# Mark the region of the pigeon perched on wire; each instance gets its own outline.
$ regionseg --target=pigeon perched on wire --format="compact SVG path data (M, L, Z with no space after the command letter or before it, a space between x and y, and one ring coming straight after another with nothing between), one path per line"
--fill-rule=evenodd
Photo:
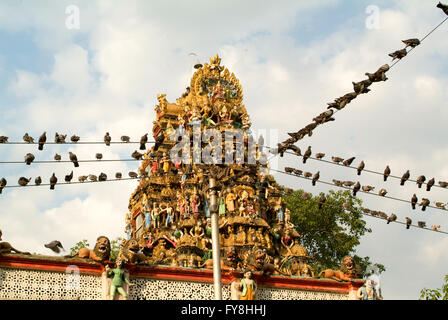
M373 82L387 81L389 79L386 77L386 73L389 69L390 68L388 64L386 64L382 66L374 73L365 73L366 76L368 76L369 80Z
M42 182L42 180L40 176L39 176L35 178L35 185L39 186Z
M371 90L367 88L373 83L369 79L354 83L356 82L352 82L354 89L355 93L360 94L367 93Z
M361 161L357 168L357 174L360 175L361 175L362 170L364 169L365 165L364 161Z
M121 179L122 177L122 173L121 172L117 172L115 175L116 180L117 179Z
M418 205L421 206L422 206L422 211L425 211L427 206L431 205L430 204L430 203L429 199L423 198L422 199L422 200L420 204Z
M418 201L418 199L416 195L417 194L413 194L413 197L411 199L411 205L413 210L417 209L416 208L416 205Z
M10 137L4 136L0 136L0 143L7 143L9 138Z
M71 160L74 164L74 167L79 167L79 165L77 157L74 153L70 152L69 151L69 156L70 162Z
M426 226L426 222L422 221L418 221L418 226L421 228L425 228Z
M380 188L379 195L384 197L387 193L387 190L383 188L381 190Z
M314 186L316 185L316 181L318 181L320 176L320 171L319 171L315 173L312 180L312 185Z
M411 219L408 217L406 217L406 229L409 229L412 224L412 219Z
M438 183L440 187L445 188L447 188L448 186L448 182L440 181Z
M332 157L332 161L335 163L338 163L339 165L339 163L344 161L344 159L339 157Z
M320 160L321 159L326 155L323 153L316 153L315 157Z
M98 179L96 175L90 174L88 177L90 181L95 182L98 180Z
M294 170L294 168L289 167L285 167L285 169L284 169L286 173L292 173Z
M359 181L354 185L353 190L353 196L356 196L357 192L360 190L361 186L359 182Z
M391 214L387 219L387 224L390 224L388 223L393 222L397 220L397 216L395 214Z
M312 155L311 146L308 146L308 147L303 156L303 163L305 164L307 159Z
M100 153L96 153L96 155L95 156L97 160L101 160L103 157L104 156Z
M302 156L301 151L299 147L295 145L287 145L286 149L288 149L292 151L298 156Z
M420 40L415 38L411 39L403 40L402 41L406 46L406 48L410 46L410 47L414 48L418 46L419 44L420 46Z
M137 160L141 160L143 156L143 154L138 152L136 149L132 154L131 156L133 156L131 157Z
M50 189L53 190L55 189L55 185L56 185L58 180L56 176L55 177L55 173L53 173L50 179Z
M105 173L101 173L98 178L98 181L106 181L107 179L107 175Z
M106 145L106 146L110 146L111 140L111 135L110 137L109 132L106 132L105 136L104 137L104 141Z
M70 174L65 176L65 182L70 183L73 177L73 172L72 170Z
M26 134L23 137L23 141L27 142L28 143L34 143L34 138L31 137L31 135L30 137L28 133L24 133Z
M54 160L59 161L61 160L61 155L60 155L56 153L54 157Z
M356 182L350 181L344 181L343 184L344 186L349 187L353 186L355 183Z
M56 133L55 136L55 143L61 144L59 143L65 143L65 140L67 135L64 135Z
M356 157L351 157L351 158L344 160L343 163L344 166L350 166L354 160L355 158Z
M430 191L432 186L435 184L435 180L436 179L432 178L427 182L426 191Z
M441 202L435 202L434 205L435 203L436 207L440 208L444 210L445 210L446 204Z
M26 154L25 158L25 162L28 166L29 165L35 160L35 156L33 154L29 153L27 154Z
M390 175L391 171L388 165L387 166L384 171L383 176L384 181L387 181L388 176Z
M54 252L56 253L60 253L61 252L60 248L61 249L65 251L65 250L62 245L60 241L58 241L56 240L44 245L45 247L50 249Z
M366 186L362 186L362 190L366 192L369 192L374 190L376 188L368 185Z
M141 137L140 142L140 150L146 150L146 144L148 141L148 135L147 133Z
M447 16L448 14L448 5L443 4L440 2L439 2L436 7L441 9Z
M306 178L310 178L314 175L310 172L304 172L304 177Z
M121 136L121 141L126 143L130 142L130 137L128 136Z
M130 177L133 178L137 178L138 176L138 174L132 171L130 171L129 174Z
M78 179L79 182L85 182L88 178L88 176L82 175L84 176L79 176Z
M409 178L410 176L410 172L408 169L403 175L400 181L400 184L402 187Z
M393 61L396 59L400 59L399 60L406 56L407 54L407 53L406 49L401 49L389 54L389 56L393 58L392 62Z
M71 141L74 143L77 143L80 139L80 137L78 136L74 135L71 137Z
M339 186L339 187L343 186L343 182L339 180L335 179L332 180L335 186Z
M3 189L7 184L7 180L5 178L1 178L0 181L0 194L1 194Z
M298 169L294 169L293 172L295 174L299 176L301 176L303 173L303 171Z
M26 186L31 180L31 178L27 179L24 177L20 177L18 181L18 184L21 186Z
M423 183L424 183L426 179L424 175L422 175L418 177L416 181L416 182L418 186L418 188L421 188Z
M38 145L38 150L43 150L43 147L46 142L47 138L46 136L46 132L45 132L39 137L38 141L39 147Z

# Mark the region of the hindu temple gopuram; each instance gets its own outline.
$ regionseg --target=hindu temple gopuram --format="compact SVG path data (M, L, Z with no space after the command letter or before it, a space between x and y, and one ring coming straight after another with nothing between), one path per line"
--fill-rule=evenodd
M300 237L290 219L290 213L283 198L285 191L270 175L266 155L251 131L251 121L243 102L242 87L235 75L221 64L221 59L216 55L206 64L197 64L189 88L174 102L167 101L165 94L159 94L152 131L155 144L144 153L138 173L141 178L130 199L125 219L125 236L116 261L110 261L110 243L107 237L99 237L94 250L86 249L71 257L38 257L5 251L0 257L0 298L15 299L187 299L213 299L213 276L210 191L216 192L219 230L219 240L221 260L223 299L356 299L358 290L364 283L354 272L352 257L343 258L340 270L326 270L320 277L311 266L307 250L300 245ZM30 290L26 292L12 283L28 282L30 288L42 277L51 277L59 286L48 287L42 292ZM79 275L78 286L64 287L66 280L73 275L66 269L74 265ZM210 189L211 177L217 184Z

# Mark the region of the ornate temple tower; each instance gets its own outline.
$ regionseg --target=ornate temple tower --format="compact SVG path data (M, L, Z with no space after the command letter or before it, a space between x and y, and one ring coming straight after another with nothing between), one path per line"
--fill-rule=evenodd
M127 217L127 227L128 239L136 239L151 264L198 268L203 267L210 268L211 246L209 178L214 177L217 182L220 239L221 255L225 257L224 262L229 268L240 270L249 268L255 271L265 270L267 265L271 273L312 276L313 271L307 263L307 251L298 244L298 235L289 219L289 212L282 197L283 191L267 173L266 155L261 152L250 130L251 122L243 102L242 88L236 76L221 64L221 59L217 56L210 58L210 63L198 66L185 93L174 103L169 103L164 94L159 94L153 130L155 144L145 155L139 172L142 177L139 185L131 197ZM182 148L175 147L182 142ZM204 160L204 155L212 156Z

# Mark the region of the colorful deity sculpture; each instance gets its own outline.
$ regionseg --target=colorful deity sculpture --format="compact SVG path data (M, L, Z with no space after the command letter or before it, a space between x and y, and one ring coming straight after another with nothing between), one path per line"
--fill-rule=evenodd
M240 298L240 300L255 300L255 295L257 291L257 286L256 282L252 279L252 271L248 270L246 270L244 274L244 278L241 280L242 290Z
M127 299L127 294L123 287L123 282L127 283L130 287L135 286L129 280L125 273L125 272L122 268L122 260L117 258L116 263L116 268L111 269L107 264L105 268L107 277L113 277L113 278L110 284L109 293L109 299L113 300L115 297L116 291L125 299Z

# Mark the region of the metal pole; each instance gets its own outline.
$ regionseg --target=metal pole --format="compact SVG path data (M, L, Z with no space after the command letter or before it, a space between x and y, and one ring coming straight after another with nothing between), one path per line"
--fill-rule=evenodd
M220 248L219 240L218 217L218 207L216 191L215 189L216 183L214 178L209 178L210 196L210 206L211 218L212 240L212 248L213 268L214 290L215 296L215 300L222 300L222 285L221 281Z

